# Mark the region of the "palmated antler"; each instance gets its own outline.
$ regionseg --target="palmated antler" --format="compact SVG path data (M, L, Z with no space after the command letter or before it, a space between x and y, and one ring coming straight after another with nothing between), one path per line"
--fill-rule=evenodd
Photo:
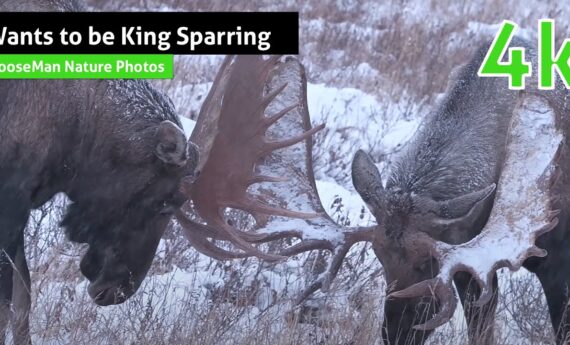
M342 228L327 216L318 196L312 166L312 135L325 126L311 127L307 102L307 83L303 67L298 60L289 57L285 62L276 56L265 60L260 56L240 56L226 58L203 105L194 131L190 140L198 145L200 152L199 176L193 184L185 187L192 202L194 215L197 220L191 220L182 209L176 215L187 237L195 248L205 254L218 259L227 259L254 256L273 261L308 251L322 249L330 251L334 254L327 271L298 299L299 303L317 289L326 288L337 273L350 247L359 241L372 241L372 228ZM230 224L225 216L226 208L240 209L251 215L256 220L256 232L245 231ZM298 243L273 253L264 253L253 245L287 238L301 239ZM241 251L225 250L215 245L213 240L228 241Z
M436 241L425 233L417 232L404 239L408 246L413 246L423 251L428 251L439 261L439 273L435 278L417 283L403 290L391 293L389 297L405 298L435 295L440 304L440 311L434 318L413 328L421 330L433 329L447 322L454 313L457 303L452 284L453 275L460 271L468 272L477 280L482 289L482 293L476 305L481 306L491 299L493 292L491 284L495 271L506 266L512 270L518 270L527 258L533 256L542 257L546 255L546 251L535 246L535 240L542 234L554 228L558 222L556 216L559 212L552 209L552 203L549 191L557 173L555 167L563 135L556 129L554 112L547 106L545 101L537 97L526 98L524 102L514 113L511 126L506 159L498 185L494 205L487 223L481 233L470 241L459 245L452 245Z

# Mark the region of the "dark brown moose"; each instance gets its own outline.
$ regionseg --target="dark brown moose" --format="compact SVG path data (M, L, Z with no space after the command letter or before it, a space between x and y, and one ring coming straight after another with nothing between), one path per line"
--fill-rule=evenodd
M137 80L1 80L0 85L0 344L4 343L6 325L11 317L15 344L30 343L28 321L30 280L23 249L23 232L31 210L40 207L57 193L65 193L71 201L62 225L71 241L90 245L80 264L81 272L90 282L88 292L96 304L104 306L121 303L135 293L146 275L154 257L159 241L174 211L184 203L185 197L179 190L181 179L193 177L198 158L197 146L188 143L170 99L146 82ZM82 10L74 1L0 1L0 10ZM17 269L14 275L13 263Z

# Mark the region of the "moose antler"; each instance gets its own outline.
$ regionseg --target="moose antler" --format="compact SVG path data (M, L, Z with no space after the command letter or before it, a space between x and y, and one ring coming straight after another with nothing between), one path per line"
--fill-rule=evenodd
M535 246L535 241L538 236L554 228L558 222L556 216L559 212L553 211L549 190L557 174L555 167L563 135L556 129L554 112L547 106L545 101L537 97L529 97L514 111L507 148L507 156L498 185L494 205L486 225L480 234L469 242L457 245L451 245L436 241L424 233L415 232L404 240L407 244L431 253L439 261L439 273L435 278L417 283L403 290L390 293L389 297L404 298L435 295L440 303L440 312L424 324L413 326L419 330L433 329L445 323L452 317L458 302L453 291L452 280L455 273L461 271L469 272L478 282L482 288L482 293L476 305L481 306L490 300L493 293L491 284L495 271L506 266L512 270L518 270L529 256L546 256L546 251Z
M306 77L302 66L294 57L282 62L278 56L264 60L261 56L231 56L226 58L203 105L194 131L190 139L199 146L201 161L199 168L200 174L193 184L184 187L194 207L178 211L176 215L187 237L195 248L205 254L218 259L227 259L254 256L273 261L308 251L320 249L331 251L334 256L327 272L317 279L299 299L299 303L317 289L326 288L337 273L350 247L359 241L372 241L372 228L342 228L327 216L318 196L312 166L312 135L322 129L323 125L311 128L307 102ZM224 215L226 207L246 211L255 220L257 232L245 231L232 226ZM301 239L298 243L274 253L264 253L252 245L287 238ZM213 240L228 241L241 251L225 250L215 245ZM187 216L187 212L194 213L193 221Z

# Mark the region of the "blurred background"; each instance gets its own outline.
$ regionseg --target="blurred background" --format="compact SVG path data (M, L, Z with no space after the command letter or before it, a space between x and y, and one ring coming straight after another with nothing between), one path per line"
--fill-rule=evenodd
M89 8L95 11L300 11L300 58L307 71L309 108L313 124L326 122L327 127L316 136L313 155L317 183L324 207L335 220L344 225L373 224L373 220L352 187L349 168L354 153L359 147L371 153L385 175L392 160L415 132L424 116L431 111L446 87L452 69L466 62L481 42L492 39L504 19L512 20L521 26L519 35L535 41L538 18L555 18L558 44L569 36L570 1L506 1L346 0L255 0L249 1L203 0L87 0ZM65 209L66 199L59 195L41 209L34 212L27 229L27 256L32 272L33 306L31 318L33 339L40 344L381 344L382 307L385 287L381 266L368 246L354 246L329 294L316 293L291 320L284 317L294 296L324 269L327 253L301 254L283 264L268 265L253 259L219 262L200 255L191 248L173 224L161 243L150 274L137 294L123 305L104 308L96 307L85 292L87 284L77 268L84 248L66 242L58 223ZM553 334L542 290L536 278L522 270L516 274L500 271L501 294L495 336L497 344L553 344ZM152 82L171 96L180 116L194 121L223 56L187 56L175 57L175 79ZM467 344L463 311L459 307L454 320L431 335L427 344Z

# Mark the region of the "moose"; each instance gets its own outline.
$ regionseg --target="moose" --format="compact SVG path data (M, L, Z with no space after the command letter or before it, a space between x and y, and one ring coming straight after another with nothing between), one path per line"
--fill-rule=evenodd
M90 281L89 294L98 305L108 305L122 302L136 291L149 269L160 239L173 213L185 200L178 189L182 178L192 178L198 157L196 146L188 143L169 99L144 81L77 81L11 80L0 82L0 147L0 228L0 246L2 250L0 262L0 326L5 325L9 314L13 282L13 262L21 262L20 267L26 266L22 256L23 232L31 210L41 206L57 193L65 193L72 202L62 222L69 239L74 242L89 244L89 249L81 261L81 272ZM30 281L25 267L14 279L17 284ZM20 287L14 292L23 293L28 289Z
M149 270L160 239L173 213L186 200L179 189L182 179L193 179L198 153L196 146L188 142L170 99L147 82L139 80L5 80L0 82L0 342L4 343L7 324L12 317L13 337L16 344L30 343L28 318L30 277L25 259L23 232L31 210L39 207L58 193L64 193L72 200L62 224L70 241L89 244L89 248L80 262L81 273L90 281L88 292L96 304L103 306L121 303L135 293ZM37 1L0 2L0 10L45 10L56 11L83 10L75 1Z
M57 193L65 193L72 202L62 222L69 240L88 244L89 248L80 263L81 272L91 282L88 291L96 304L104 306L123 302L137 290L149 269L160 239L173 213L185 200L178 188L182 179L192 177L198 157L196 147L187 141L169 98L143 81L86 81L8 80L0 83L0 148L0 249L0 326L5 328L8 321L14 281L14 292L23 303L29 304L29 275L23 254L23 232L31 210L41 206ZM20 320L14 337L21 335L25 338L15 340L26 344L27 320ZM20 268L13 278L13 262ZM24 314L16 317L26 319L25 307Z

